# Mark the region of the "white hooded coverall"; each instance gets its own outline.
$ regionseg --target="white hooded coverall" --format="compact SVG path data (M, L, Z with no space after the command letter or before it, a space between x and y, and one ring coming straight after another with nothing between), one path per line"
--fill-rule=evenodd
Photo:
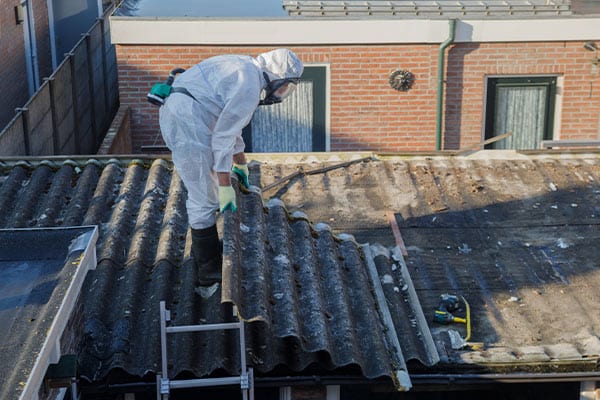
M259 103L261 92L267 85L262 72L266 72L270 80L300 77L303 71L303 64L294 53L287 49L278 49L260 55L256 58L238 55L222 55L206 59L176 77L172 87L184 87L196 100L185 94L174 92L169 96L159 112L159 119L162 135L166 144L171 151L174 164L188 192L188 198L186 203L189 223L193 229L204 229L216 224L216 211L219 207L217 172L230 172L232 165L233 155L243 152L245 146L242 137L242 130L250 121Z

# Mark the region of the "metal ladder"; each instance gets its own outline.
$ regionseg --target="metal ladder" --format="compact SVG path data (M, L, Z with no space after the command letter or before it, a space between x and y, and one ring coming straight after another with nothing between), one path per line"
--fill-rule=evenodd
M157 400L169 400L170 389L182 389L200 387L206 387L239 384L242 392L243 400L254 400L253 369L247 368L246 359L246 352L244 330L244 321L239 320L238 322L196 325L172 326L166 326L170 319L170 311L165 308L165 301L160 301L160 308L161 349L162 369L162 375L157 373ZM203 331L230 330L239 329L240 356L240 362L241 372L240 376L225 377L219 378L209 378L182 380L171 380L168 378L167 361L167 334L172 333L197 332Z

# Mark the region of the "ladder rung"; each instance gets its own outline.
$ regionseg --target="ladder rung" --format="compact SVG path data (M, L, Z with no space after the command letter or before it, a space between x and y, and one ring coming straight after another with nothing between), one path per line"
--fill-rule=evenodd
M195 332L200 331L225 330L228 329L240 329L240 322L235 322L233 323L210 324L202 325L187 325L166 327L166 332L170 333Z
M242 382L242 378L239 376L234 377L212 378L195 379L176 381L169 381L169 386L174 389L181 389L188 388L203 387L223 385L238 385Z
M163 400L169 398L170 389L179 389L229 385L239 385L242 391L243 399L248 400L248 394L251 400L254 400L253 377L253 368L246 369L246 353L244 327L244 321L201 325L188 325L167 327L167 322L170 321L170 312L165 307L165 301L160 301L160 323L162 374L157 374L157 400ZM240 363L242 374L239 376L216 378L209 378L169 381L168 376L167 351L167 333L177 333L222 330L228 330L239 329Z

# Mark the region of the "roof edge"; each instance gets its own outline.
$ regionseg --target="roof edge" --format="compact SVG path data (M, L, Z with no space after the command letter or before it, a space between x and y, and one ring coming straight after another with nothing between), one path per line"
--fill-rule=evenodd
M285 19L281 18L273 19L175 18L147 18L110 16L111 43L121 45L264 45L378 44L401 44L418 43L437 44L443 42L448 36L448 19L418 19L414 18L398 19ZM455 43L486 42L540 42L597 40L600 36L600 16L586 17L499 19L459 19L456 24Z

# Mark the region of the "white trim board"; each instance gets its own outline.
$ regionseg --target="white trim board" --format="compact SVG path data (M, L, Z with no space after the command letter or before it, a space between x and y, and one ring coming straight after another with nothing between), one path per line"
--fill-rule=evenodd
M112 44L185 45L292 45L428 43L441 43L449 37L449 20L407 19L337 19L217 19L195 18L144 18L111 16L110 20ZM505 19L457 20L455 42L516 42L600 40L600 17L592 18Z

